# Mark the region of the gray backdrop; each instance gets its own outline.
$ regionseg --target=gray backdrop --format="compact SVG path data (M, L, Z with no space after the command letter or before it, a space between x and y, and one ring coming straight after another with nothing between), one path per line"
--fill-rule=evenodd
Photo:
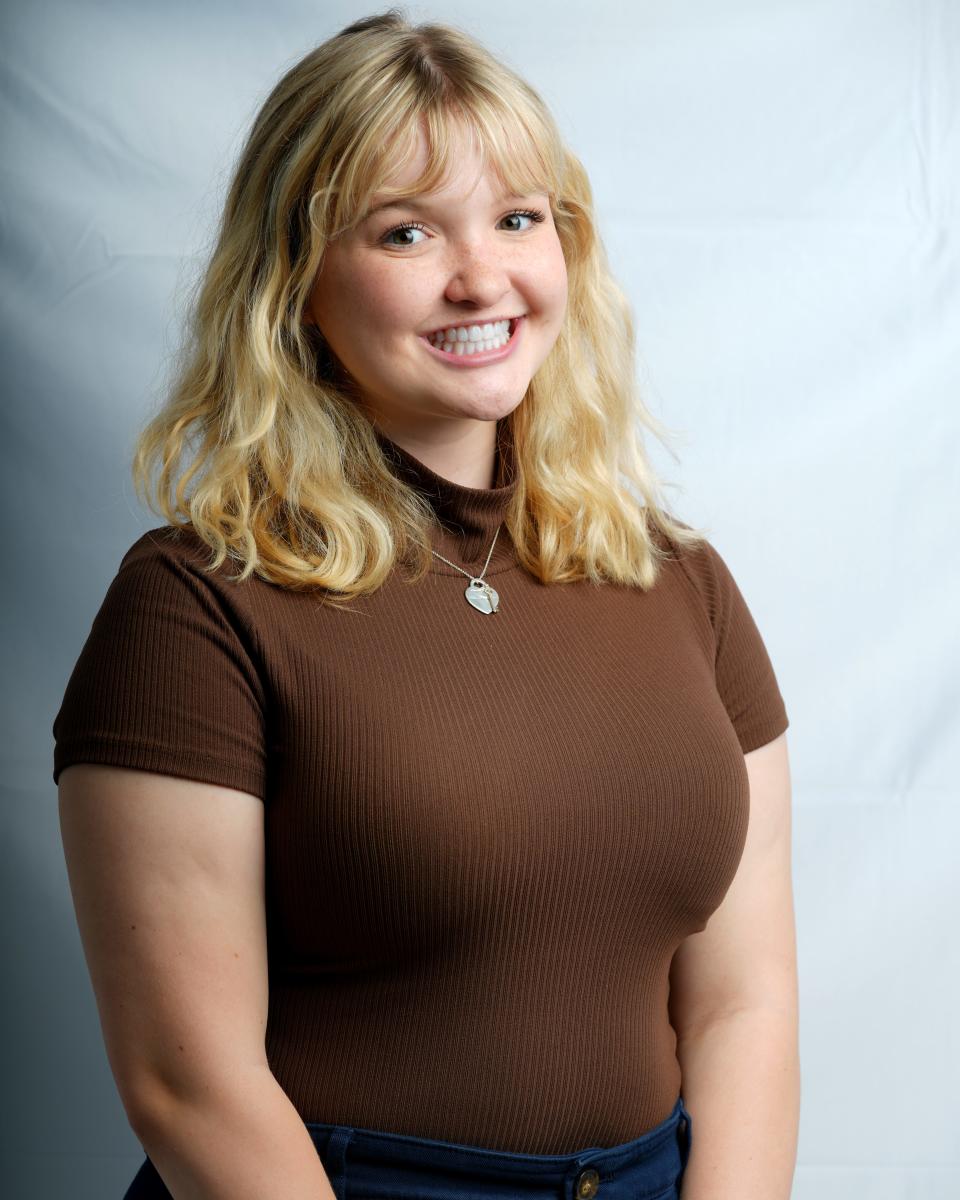
M593 178L603 237L637 314L640 371L650 408L681 434L679 464L653 445L683 518L706 526L736 575L765 637L788 706L795 796L794 853L801 982L803 1105L795 1196L801 1200L941 1200L960 1194L956 1098L958 1067L957 835L960 830L960 557L957 553L960 349L960 4L951 0L687 0L683 3L481 5L407 6L412 18L450 20L474 33L539 87ZM180 311L243 133L278 75L318 41L379 6L351 3L20 2L3 7L0 56L4 514L6 562L3 932L5 940L3 1173L8 1197L119 1198L142 1158L109 1072L67 885L52 777L52 720L93 616L126 548L158 519L137 505L128 474L133 437L162 388Z

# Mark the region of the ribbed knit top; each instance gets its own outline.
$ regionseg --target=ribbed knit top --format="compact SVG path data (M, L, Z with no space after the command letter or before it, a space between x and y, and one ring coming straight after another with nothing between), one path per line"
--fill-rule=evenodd
M145 532L127 551L92 623L54 723L54 781L71 762L106 763L201 780L253 793L265 803L266 889L270 995L265 1049L272 1070L304 1121L337 1123L533 1154L556 1154L632 1140L668 1116L682 1087L674 1032L668 1018L668 972L682 939L704 928L733 880L744 847L750 799L744 755L787 729L785 708L762 637L726 564L711 544L674 554L651 590L591 582L543 586L519 566L504 527L485 575L501 597L498 613L478 613L464 598L469 579L435 557L432 572L416 586L396 576L348 613L255 576L242 584L200 570L210 552L195 534L162 527ZM434 548L470 572L481 567L516 486L512 438L500 423L495 487L473 490L441 477L381 433L377 436L395 470L429 499L442 523Z

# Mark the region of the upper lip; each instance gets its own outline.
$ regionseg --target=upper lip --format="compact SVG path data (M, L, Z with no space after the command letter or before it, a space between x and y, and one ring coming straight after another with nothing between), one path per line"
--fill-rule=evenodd
M521 318L524 314L507 315L495 316L458 322L453 321L431 328L420 335L425 336L452 328L468 328L474 325L481 327L486 324L492 324L503 321L511 321Z

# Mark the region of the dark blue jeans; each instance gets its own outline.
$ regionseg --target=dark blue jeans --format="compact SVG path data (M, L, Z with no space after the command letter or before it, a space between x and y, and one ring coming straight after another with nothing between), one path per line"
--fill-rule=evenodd
M582 1200L679 1200L681 1182L692 1144L692 1121L680 1095L669 1117L633 1141L610 1147L590 1147L569 1154L532 1155L335 1124L306 1124L338 1200ZM148 1157L125 1194L124 1200L167 1200L170 1195Z
M554 1155L532 1155L339 1125L306 1124L339 1200L549 1200L674 1200L679 1200L681 1180L692 1144L692 1122L681 1095L669 1117L633 1141L610 1147L589 1147L573 1153Z

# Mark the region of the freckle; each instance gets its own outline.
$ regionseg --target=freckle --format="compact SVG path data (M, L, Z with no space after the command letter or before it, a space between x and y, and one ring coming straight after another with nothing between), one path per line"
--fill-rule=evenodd
M130 928L132 929L130 930L135 930L137 928L136 925L132 925Z
M180 1051L183 1051L184 1049L183 1045L179 1045L178 1047Z

